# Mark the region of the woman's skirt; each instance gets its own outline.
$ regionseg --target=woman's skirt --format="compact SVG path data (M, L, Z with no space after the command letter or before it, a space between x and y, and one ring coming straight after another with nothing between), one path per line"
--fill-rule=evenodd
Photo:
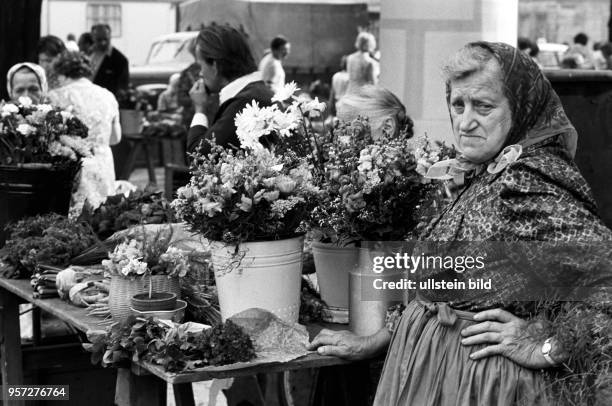
M548 405L545 394L545 384L543 376L539 371L525 368L502 356L493 356L474 361L469 358L470 354L477 351L487 345L461 346L461 330L475 323L472 313L452 309L445 303L431 303L415 300L408 305L394 334L385 362L382 375L378 386L374 405L381 406L401 405L406 406L465 406Z

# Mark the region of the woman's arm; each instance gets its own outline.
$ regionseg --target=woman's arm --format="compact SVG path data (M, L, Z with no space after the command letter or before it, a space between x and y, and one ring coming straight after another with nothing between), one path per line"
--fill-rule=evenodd
M112 122L111 129L111 133L109 141L109 145L115 145L119 143L121 139L122 134L121 129L121 127L118 114L117 114L113 117Z
M372 358L386 350L391 340L391 334L387 328L382 328L376 333L370 336L358 336L349 331L334 331L323 329L313 340L308 347L309 350L315 350L322 355L330 355L351 360L360 360Z

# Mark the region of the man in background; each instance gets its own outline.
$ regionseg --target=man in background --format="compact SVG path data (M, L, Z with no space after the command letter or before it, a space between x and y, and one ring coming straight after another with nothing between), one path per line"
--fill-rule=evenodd
M66 49L73 52L77 52L79 51L79 47L76 41L76 38L74 34L70 33L67 35L67 39L65 42Z
M262 79L275 93L283 87L285 83L285 72L282 63L290 53L290 44L286 38L282 36L277 36L271 41L270 48L270 52L263 57L259 64L259 70L262 74Z
M98 85L107 89L117 97L122 92L127 91L129 84L129 66L128 59L118 50L111 45L111 27L107 24L97 24L93 26L91 31L93 42L92 52L90 56L93 75L93 82Z
M77 43L78 45L79 51L88 56L90 56L93 46L93 38L90 32L86 32L81 34L79 38Z
M573 39L574 43L566 52L564 56L564 60L573 58L576 62L577 68L582 69L594 69L593 56L591 51L587 46L589 39L587 35L583 33L579 33Z

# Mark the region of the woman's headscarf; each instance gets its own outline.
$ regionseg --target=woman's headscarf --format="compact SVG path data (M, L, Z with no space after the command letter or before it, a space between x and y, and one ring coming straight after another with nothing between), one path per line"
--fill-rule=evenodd
M44 98L48 91L48 85L46 75L44 69L37 64L26 62L16 64L10 68L7 74L7 87L9 98L12 94L13 87L12 82L13 78L17 71L25 67L35 74L38 80L39 84L41 88L41 94Z
M491 52L501 67L503 88L506 96L509 100L512 111L513 124L508 138L505 145L519 144L524 148L554 136L561 135L566 150L572 158L575 154L577 143L577 133L564 112L560 99L543 73L531 57L511 46L503 43L475 42L467 45L471 47L481 47ZM450 102L450 83L447 83L447 102Z
M545 76L532 58L508 44L481 41L468 44L467 47L480 47L490 52L501 67L502 83L504 93L510 104L512 115L512 125L504 147L493 161L485 163L489 172L499 172L508 164L516 160L523 149L552 137L559 136L568 155L573 158L576 152L577 140L577 133L564 112L560 99ZM439 179L455 179L458 183L462 183L463 174L480 166L462 156L455 159L437 162L430 169L425 177ZM446 82L446 97L450 107L451 80Z

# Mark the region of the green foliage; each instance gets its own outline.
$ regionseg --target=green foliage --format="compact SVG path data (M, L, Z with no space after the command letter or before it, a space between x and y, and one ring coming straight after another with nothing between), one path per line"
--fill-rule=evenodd
M57 266L63 266L68 265L70 259L98 241L89 224L73 221L64 216L53 213L44 215L27 218L9 226L11 233L5 247L6 255L3 260L8 266L7 277L26 278L31 276L35 271L37 266L41 264Z
M98 338L91 347L93 364L100 362L105 366L114 365L119 366L129 360L137 361L142 360L163 366L166 371L173 372L178 372L211 365L216 366L249 361L255 358L255 351L251 339L242 329L230 320L216 325L212 328L196 332L188 331L183 324L171 328L167 323L153 318L145 319L130 317L124 324L115 324L106 335Z
M175 217L174 212L167 201L161 196L161 192L155 192L148 190L142 191L138 190L130 193L127 198L122 194L108 197L102 205L95 209L86 204L78 220L89 222L93 229L100 239L104 240L116 232L140 224L157 224L175 222Z

